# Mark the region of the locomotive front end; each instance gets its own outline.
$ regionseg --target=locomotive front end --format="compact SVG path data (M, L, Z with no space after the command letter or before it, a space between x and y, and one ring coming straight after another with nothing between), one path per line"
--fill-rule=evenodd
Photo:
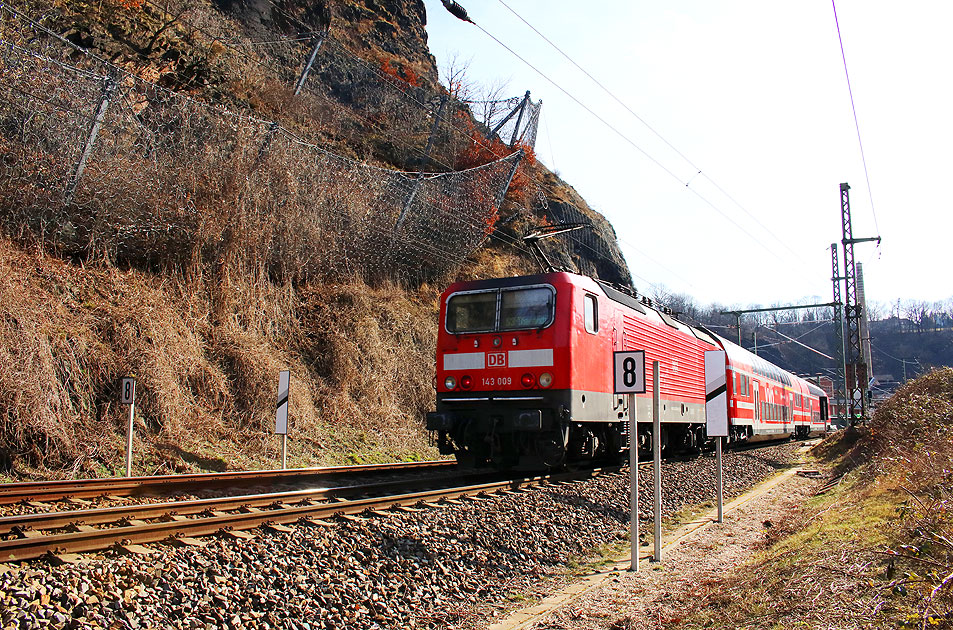
M442 295L436 366L437 388L436 412L427 413L427 428L435 432L441 454L454 454L463 465L535 469L560 466L564 460L569 417L565 368L568 350L559 325L566 316L560 312L558 273L540 276L455 284Z

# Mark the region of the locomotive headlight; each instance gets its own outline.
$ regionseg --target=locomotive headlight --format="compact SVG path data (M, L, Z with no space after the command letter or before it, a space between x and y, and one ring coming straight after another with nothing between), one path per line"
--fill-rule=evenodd
M547 388L552 384L552 376L549 372L545 372L540 375L539 380L540 387Z
M521 378L521 382L522 386L526 388L530 388L534 386L536 381L535 377L530 373L525 373Z
M456 379L452 376L448 376L445 380L445 387L450 390L454 390L457 384Z
M473 381L472 377L468 375L463 375L465 376L461 377L460 384L463 389L469 389L473 386Z

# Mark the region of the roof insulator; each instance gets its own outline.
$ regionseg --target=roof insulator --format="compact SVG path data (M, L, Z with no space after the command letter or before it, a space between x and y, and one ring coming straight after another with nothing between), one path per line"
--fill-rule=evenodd
M473 23L471 19L468 16L466 9L453 0L441 0L445 8L453 15L459 19L468 22Z

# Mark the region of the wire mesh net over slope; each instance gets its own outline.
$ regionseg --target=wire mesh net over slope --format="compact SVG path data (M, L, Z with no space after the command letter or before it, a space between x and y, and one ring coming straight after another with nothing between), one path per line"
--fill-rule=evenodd
M0 39L0 212L7 231L24 237L32 233L67 254L99 256L161 266L200 262L254 264L276 278L293 280L354 274L370 279L390 277L419 282L454 268L491 234L502 198L521 155L517 153L470 170L437 174L415 174L384 169L338 156L299 138L277 124L208 105L141 80L91 56L81 56L78 64L63 61L77 53L43 41L42 53Z
M534 149L542 106L542 101L532 102L528 93L523 97L513 97L505 99L489 100L463 100L475 117L488 130L510 146L521 145Z

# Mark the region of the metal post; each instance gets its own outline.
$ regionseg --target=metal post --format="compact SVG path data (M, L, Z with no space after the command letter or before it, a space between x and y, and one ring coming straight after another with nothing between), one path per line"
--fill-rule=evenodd
M519 129L527 106L530 98L530 91L526 91L525 95L520 107L519 113L509 145L511 148L515 143L519 133Z
M757 330L756 330L754 331L753 332L753 339L754 345L753 352L756 356L758 354L757 335Z
M287 469L287 443L288 421L288 411L290 392L290 370L283 370L279 372L279 377L275 432L281 435L282 465L282 469Z
M431 128L430 133L422 162L420 168L421 173L430 162L430 156L435 140L448 100L448 95L443 95L440 100L433 124Z
M133 439L134 421L135 405L133 401L129 406L127 433L126 454L126 470L125 477L132 477L132 453Z
M879 244L880 237L853 239L849 195L850 186L846 183L840 183L841 198L842 242L844 253L844 274L845 278L844 305L845 318L847 359L846 363L847 381L846 403L851 426L854 426L858 418L865 423L867 419L866 391L869 365L865 362L862 344L861 322L864 316L864 307L859 297L857 272L853 247L855 243L875 241Z
M418 175L396 222L393 230L396 234L404 220L406 215L415 199L423 179L423 172L430 159L430 155L448 98L445 94L440 101L430 133L427 145L419 168Z
M716 485L717 491L717 523L723 522L723 478L722 455L722 448L723 438L720 436L716 438L716 455L717 477Z
M738 345L743 348L742 341L741 318L741 313L735 313L736 318L736 322L738 333Z
M630 501L630 541L631 571L639 572L639 527L638 508L639 500L638 477L638 445L637 422L637 406L635 394L629 394L629 417L630 421L629 430L630 482L631 486Z
M661 458L660 385L659 362L653 360L653 466L654 488L654 553L653 562L661 562Z
M521 149L516 152L516 157L505 184L500 190L497 196L496 203L497 208L501 207L506 193L519 166L520 162L525 155L524 151Z
M327 30L315 36L315 45L305 66L296 83L294 94L295 96L299 95L301 91L319 51L327 34Z
M497 134L508 121L513 116L522 109L523 106L522 101L512 110L491 130L490 135L491 138Z
M104 119L117 83L110 77L106 77L104 81L101 100L96 113L81 157L74 171L66 196L65 203L70 205L74 196L88 160L91 154Z

